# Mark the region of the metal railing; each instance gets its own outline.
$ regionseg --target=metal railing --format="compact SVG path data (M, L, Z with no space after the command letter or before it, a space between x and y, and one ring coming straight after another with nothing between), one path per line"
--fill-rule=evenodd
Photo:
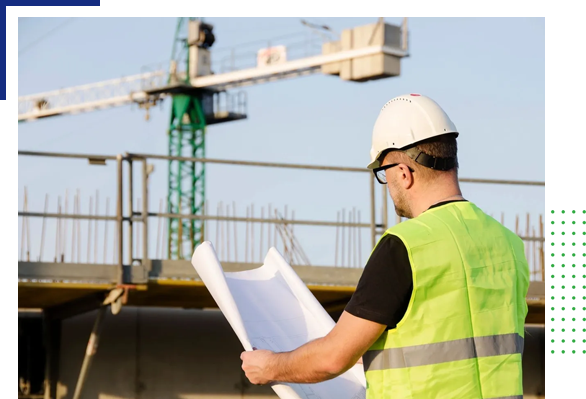
M350 229L368 229L371 240L371 246L374 247L378 235L382 234L388 227L387 195L384 189L381 201L382 215L380 222L376 220L376 203L375 182L371 171L363 168L266 162L200 158L178 157L155 154L131 153L112 155L19 151L19 156L50 157L72 159L86 159L91 164L103 165L110 161L116 161L116 211L114 215L81 214L79 205L77 214L66 214L62 212L46 212L29 211L27 206L17 214L23 218L23 230L25 226L24 220L30 217L48 219L101 221L114 222L116 226L116 234L114 242L115 262L120 269L120 282L123 283L123 266L139 263L149 263L149 218L167 219L171 218L190 219L231 223L264 224L273 225L275 229L287 229L297 225L312 226L327 226L339 229L348 228L348 241L352 232L353 241L360 236ZM347 221L332 221L306 220L284 217L279 214L268 213L267 217L237 216L234 208L232 216L223 213L218 215L202 214L174 214L161 211L156 212L150 211L148 190L149 182L149 160L171 160L254 167L262 167L360 173L367 177L369 182L369 193L370 213L368 222L359 222L356 217ZM470 183L533 186L544 186L545 182L485 179L460 178L461 182ZM541 255L539 271L534 271L535 277L543 273L543 232L538 236L520 236L524 241L532 246L533 252L538 251ZM134 173L133 162L141 163L140 173L141 201L135 206L133 189ZM292 247L295 237L291 231L280 230L282 235L290 238ZM125 161L128 166L128 178L126 191L123 171ZM338 261L338 241L336 237L336 264ZM348 258L356 257L356 251L351 256L348 248ZM291 261L296 256L293 250L290 255ZM128 206L124 214L124 204L125 200ZM140 223L139 229L135 230L135 223ZM302 259L301 252L297 252L298 259ZM234 239L234 252L237 247ZM157 237L157 247L160 241ZM540 256L534 255L535 260Z

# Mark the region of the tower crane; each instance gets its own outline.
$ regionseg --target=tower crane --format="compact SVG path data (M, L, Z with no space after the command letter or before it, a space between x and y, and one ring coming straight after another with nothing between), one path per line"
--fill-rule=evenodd
M178 18L169 71L162 70L47 92L22 96L18 100L18 121L23 122L58 116L90 112L112 107L135 104L146 110L147 120L150 108L170 97L172 102L168 136L168 155L178 157L205 158L205 134L207 126L246 118L246 97L244 92L233 93L227 90L263 83L320 73L337 76L343 80L361 82L400 75L400 60L408 55L407 19L399 26L388 24L381 18L375 23L342 31L339 39L323 43L321 54L294 60L286 60L286 46L271 47L259 50L256 67L213 74L211 60L211 48L215 41L214 26L198 18ZM168 177L168 212L172 214L202 214L205 197L205 164L170 159ZM191 255L203 237L203 220L169 219L168 230L168 256L172 259L180 259Z

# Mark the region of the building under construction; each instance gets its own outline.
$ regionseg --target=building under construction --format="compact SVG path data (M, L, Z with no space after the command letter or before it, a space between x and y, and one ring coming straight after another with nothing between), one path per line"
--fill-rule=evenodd
M241 345L188 260L196 246L205 240L213 241L226 272L258 268L268 248L277 247L334 320L339 316L352 295L361 274L364 256L389 226L402 220L389 216L387 191L377 189L370 169L214 159L205 157L205 131L207 126L246 118L246 95L227 91L239 87L317 73L339 76L343 80L359 82L399 76L401 58L408 56L407 25L395 26L382 22L343 31L337 40L322 42L318 54L292 60L282 45L259 50L256 67L211 74L210 50L214 42L213 26L197 19L179 18L170 69L19 98L19 121L27 121L135 103L146 110L163 100L172 102L168 155L126 153L122 154L86 154L19 151L19 157L62 158L75 167L104 165L112 171L111 183L115 198L106 198L104 212L100 209L98 192L87 201L77 192L66 193L53 207L46 196L44 209L29 209L27 191L19 211L22 232L18 270L19 332L19 398L96 398L105 399L274 397L272 389L250 385L240 367ZM356 209L339 209L336 220L305 220L296 218L294 209L255 204L217 203L213 208L205 198L205 166L211 163L241 168L276 168L302 170L306 173L342 173L362 175L369 188L360 207L370 210L365 215ZM527 220L516 219L516 232L524 241L531 270L524 358L525 398L544 398L544 270L542 218L535 228L527 215ZM312 226L336 230L330 265L314 265L303 246L297 226ZM156 162L168 165L168 195L156 202L149 194L150 175ZM462 183L510 186L544 186L544 182L460 178ZM41 228L30 230L31 221L36 221ZM32 248L31 235L40 246Z

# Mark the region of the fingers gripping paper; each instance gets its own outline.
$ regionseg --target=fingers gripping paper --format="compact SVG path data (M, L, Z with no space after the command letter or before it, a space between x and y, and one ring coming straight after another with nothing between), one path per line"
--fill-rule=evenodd
M246 351L251 351L252 347L280 352L292 350L314 339L325 336L336 324L276 249L271 248L266 255L263 266L253 270L225 274L211 243L204 242L196 248L192 258L192 264L233 329ZM335 379L315 384L293 384L285 383L272 386L274 390L281 399L364 399L366 382L362 365L355 365L354 367Z

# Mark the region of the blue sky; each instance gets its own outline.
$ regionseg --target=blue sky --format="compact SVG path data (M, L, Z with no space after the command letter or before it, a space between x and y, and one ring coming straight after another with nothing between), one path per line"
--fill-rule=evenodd
M460 176L465 177L544 181L545 138L545 19L413 18L409 20L411 56L401 62L401 77L366 83L345 82L336 77L317 75L245 88L248 96L248 120L209 127L207 139L207 156L217 158L364 167L368 162L372 126L381 108L391 97L416 91L434 98L448 113L459 129ZM19 96L140 73L142 66L169 62L176 21L171 18L97 18L73 20L19 55ZM257 217L262 204L294 209L296 219L335 220L339 209L357 207L366 221L368 213L368 183L365 175L209 165L206 195L213 211L218 201L236 203L242 216L246 205L254 203ZM125 107L86 114L60 117L19 125L19 150L30 150L114 154L125 152L166 153L170 100L151 112L150 122L145 121L143 111ZM45 193L50 193L50 210L56 210L56 196L80 188L83 210L89 206L89 196L100 189L100 212L104 212L104 199L109 196L111 213L115 191L114 166L98 167L81 162L19 157L19 210L22 206L24 185L29 189L29 209L42 210ZM495 216L505 212L505 224L513 229L515 215L520 213L523 227L527 211L535 224L544 207L544 188L463 184L464 195ZM243 51L261 48L242 44L288 34L307 32L297 18L210 18L217 40L211 52L237 46ZM332 264L334 260L335 229L300 227L295 230L313 264ZM65 20L21 18L19 24L19 49L25 49ZM150 191L151 210L158 210L159 199L165 197L167 173L165 163L156 163ZM307 18L311 21L326 24L337 30L374 22L376 18ZM54 253L54 227L48 228L45 258ZM38 221L31 221L33 252L38 253ZM362 236L362 259L370 253L370 241L365 230ZM388 22L399 23L399 18L385 18Z

